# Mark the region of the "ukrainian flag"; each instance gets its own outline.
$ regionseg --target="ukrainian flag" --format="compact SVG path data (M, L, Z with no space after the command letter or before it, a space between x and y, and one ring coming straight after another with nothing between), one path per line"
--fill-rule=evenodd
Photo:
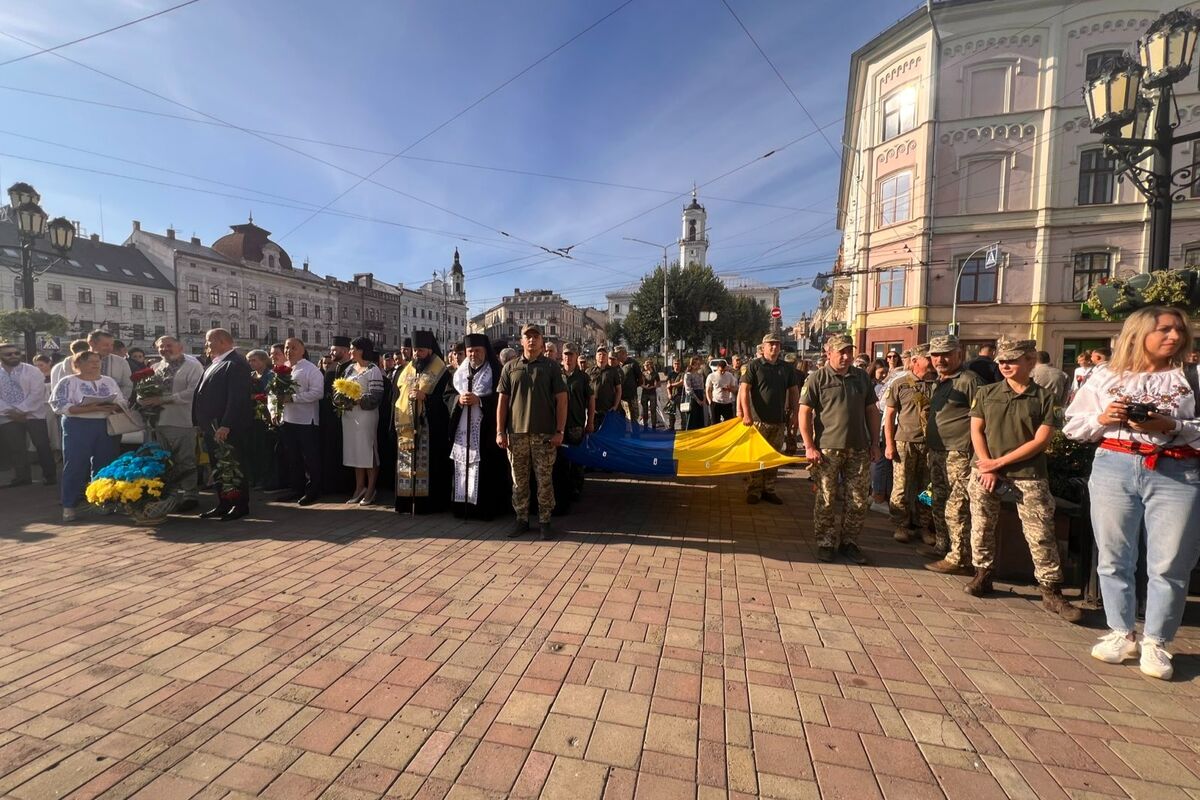
M630 422L617 412L610 412L605 415L599 430L585 437L581 445L564 447L567 458L580 465L628 474L688 477L738 474L806 462L803 458L784 456L774 449L755 428L746 426L736 419L700 429L679 432L651 430Z

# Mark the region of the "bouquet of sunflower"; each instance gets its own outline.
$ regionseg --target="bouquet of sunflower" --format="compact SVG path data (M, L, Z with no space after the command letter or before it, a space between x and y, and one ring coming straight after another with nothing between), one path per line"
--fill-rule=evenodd
M161 405L146 405L144 401L151 398L161 398L165 393L166 387L163 378L152 368L145 368L132 373L131 378L134 384L134 401L138 410L151 428L155 427L162 410Z
M85 496L89 503L104 508L121 510L135 519L143 521L149 516L148 507L160 499L167 490L168 476L172 463L170 453L159 444L152 442L143 445L133 452L124 454L99 471L86 488Z
M292 368L284 363L272 368L273 377L267 388L268 399L272 400L270 417L273 425L279 425L282 421L284 398L294 396L297 389L296 381L292 376Z
M339 417L352 408L361 399L363 392L362 386L354 380L346 378L339 378L334 380L333 385L334 394L332 400L332 404Z

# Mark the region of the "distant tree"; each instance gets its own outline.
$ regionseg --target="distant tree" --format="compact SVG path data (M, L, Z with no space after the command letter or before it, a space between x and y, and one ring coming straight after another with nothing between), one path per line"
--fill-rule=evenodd
M625 331L624 326L620 320L612 320L607 323L605 327L605 332L606 340L614 344L622 342L625 338Z
M669 299L669 333L672 341L683 340L689 350L699 349L714 332L710 323L700 323L699 316L701 311L718 311L718 320L730 301L730 294L710 267L693 263L682 269L676 264L672 264L667 275ZM640 345L639 350L650 349L661 342L662 321L663 269L659 268L644 278L633 299L631 312L625 321L626 335L631 345Z

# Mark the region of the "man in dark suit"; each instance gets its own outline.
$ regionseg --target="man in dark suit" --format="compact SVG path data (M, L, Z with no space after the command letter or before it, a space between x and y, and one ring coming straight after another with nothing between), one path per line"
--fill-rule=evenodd
M217 484L218 503L214 508L201 514L203 518L218 518L224 521L234 520L249 514L249 486L242 466L245 462L242 451L253 420L251 393L251 370L245 358L235 350L233 338L227 330L216 328L207 332L205 340L211 363L206 369L194 396L193 405L193 422L201 432L213 468L217 465L217 443L229 444L232 448L241 478L236 485Z

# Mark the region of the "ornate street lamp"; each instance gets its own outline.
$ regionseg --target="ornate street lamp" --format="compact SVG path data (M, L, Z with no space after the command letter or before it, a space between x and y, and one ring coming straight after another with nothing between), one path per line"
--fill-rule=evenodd
M20 275L22 291L22 309L34 310L34 280L57 264L58 260L40 265L36 270L33 265L34 248L36 241L48 236L51 246L63 258L73 245L75 236L75 226L67 219L59 217L48 223L46 214L39 205L41 197L32 186L23 182L17 182L7 189L11 205L11 216L15 218L20 242L20 263L1 262L11 271ZM36 330L25 329L25 351L27 360L31 360L36 353Z
M1172 163L1173 149L1176 145L1200 139L1200 131L1176 136L1180 120L1174 97L1174 85L1189 74L1200 29L1200 20L1191 11L1177 10L1164 15L1154 22L1136 44L1137 59L1123 55L1098 74L1090 76L1083 93L1093 131L1102 135L1102 140L1118 163L1123 176L1129 178L1145 198L1150 209L1151 227L1148 260L1150 270L1167 269L1170 255L1171 223L1174 202L1185 198L1190 190L1200 179L1191 165L1174 170Z

